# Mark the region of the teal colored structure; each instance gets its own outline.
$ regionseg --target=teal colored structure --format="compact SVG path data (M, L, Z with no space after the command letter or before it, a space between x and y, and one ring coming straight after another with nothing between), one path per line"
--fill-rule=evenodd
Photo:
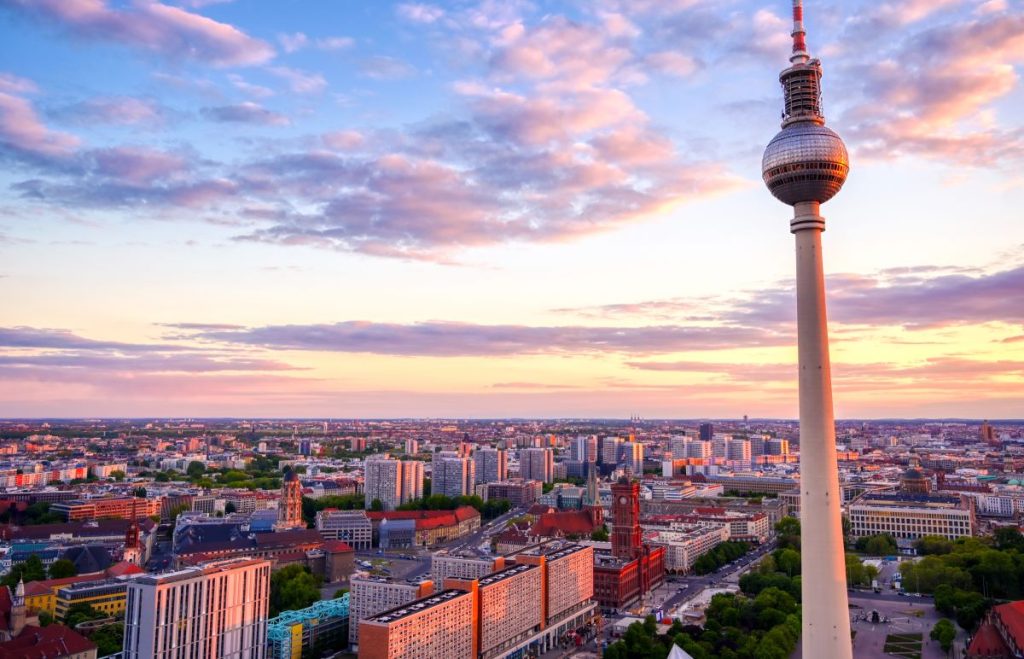
M269 620L267 624L267 635L269 648L268 659L299 659L315 651L340 650L348 646L349 594L347 593L340 598L320 601L305 609L285 611L278 616Z

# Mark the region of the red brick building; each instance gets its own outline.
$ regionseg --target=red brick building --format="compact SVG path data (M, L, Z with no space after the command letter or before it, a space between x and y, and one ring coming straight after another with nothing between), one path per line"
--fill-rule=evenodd
M643 543L640 524L639 485L623 477L612 488L612 512L614 519L611 535L611 553L595 552L594 575L594 597L604 609L623 609L642 599L644 595L663 582L665 575L665 547L652 547Z

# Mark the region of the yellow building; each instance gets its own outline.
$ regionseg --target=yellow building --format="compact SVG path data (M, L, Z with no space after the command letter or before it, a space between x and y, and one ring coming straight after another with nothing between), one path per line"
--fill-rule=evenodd
M56 597L55 614L57 618L63 619L72 605L79 604L86 604L110 617L121 615L125 611L126 605L127 587L129 578L115 578L69 585L59 589Z

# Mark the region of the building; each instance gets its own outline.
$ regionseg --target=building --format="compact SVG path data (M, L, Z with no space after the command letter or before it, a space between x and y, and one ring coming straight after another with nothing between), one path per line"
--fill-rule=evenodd
M410 658L415 657L456 657L472 659L537 656L558 647L568 634L592 623L594 613L592 572L593 548L567 543L547 543L516 556L514 564L480 578L448 578L442 593L411 602L363 621L360 626L360 657ZM466 605L438 608L464 597Z
M12 639L0 642L0 659L97 659L97 646L84 636L61 624L51 624L45 627L30 625L23 627L19 634Z
M486 483L483 498L487 500L498 499L507 499L513 507L526 506L533 503L539 499L543 492L543 482L535 480L511 479L506 481Z
M401 484L400 499L401 503L406 503L410 501L423 498L424 476L425 472L424 463L419 461L411 460L406 461L401 461Z
M283 480L281 498L278 509L277 522L274 526L275 530L300 529L306 528L305 522L302 517L302 485L296 472L287 467Z
M373 527L364 510L355 511L331 509L326 509L317 512L315 523L317 530L324 539L343 541L358 551L372 549Z
M85 604L109 616L117 616L124 612L126 607L126 596L129 581L138 575L134 575L127 577L112 578L96 581L89 581L72 584L59 588L56 595L55 618L64 619L70 607L76 604Z
M469 457L448 456L440 457L435 456L432 465L432 494L441 494L452 498L472 494L476 479L475 474L476 466L473 458ZM448 452L440 452L439 455Z
M401 581L377 577L353 577L350 581L349 601L350 611L350 623L347 637L351 646L358 646L360 642L360 622L383 612L430 595L434 592L434 583L431 579L408 580Z
M129 583L124 638L124 659L194 659L198 657L221 657L227 659L264 659L268 642L266 634L271 565L265 560L243 558L216 562L164 574L141 576Z
M593 463L597 461L598 455L598 439L596 435L576 436L570 443L570 460L586 463Z
M752 457L751 441L743 439L733 439L727 443L726 459L733 461L750 462Z
M51 511L62 515L67 522L104 519L128 519L132 517L139 519L161 515L161 499L140 499L133 497L107 497L91 499L80 499L58 502L51 505Z
M549 448L528 448L520 451L520 477L526 480L536 480L544 483L553 481L554 475L554 465L553 450Z
M621 445L621 456L620 461L631 474L639 476L643 474L644 450L643 444L634 441L626 442Z
M347 645L350 614L350 595L347 593L339 598L319 601L304 609L283 611L279 616L269 619L267 625L268 650L267 659L293 659L305 656L320 656L325 648L340 648Z
M658 530L649 535L648 540L653 544L665 547L665 566L666 570L679 574L689 573L698 558L720 544L730 539L729 528L726 524L720 525L693 525L686 529L672 530Z
M663 582L665 573L665 546L654 547L643 543L640 522L639 485L623 476L612 488L612 514L611 553L594 552L594 597L604 609L621 610L636 602Z
M479 529L481 518L479 511L470 506L461 506L452 511L436 511L426 510L379 512L366 512L367 516L373 524L381 547L390 549L417 546L427 547L463 537ZM397 528L410 532L411 545L395 540L393 534ZM386 541L384 533L389 534Z
M431 559L431 577L435 583L443 584L446 579L450 578L467 579L471 580L483 577L506 567L504 557L479 557L475 555L460 556L456 555L444 555L432 554Z
M619 457L620 453L619 448L624 441L621 437L605 437L600 442L600 461L602 465L613 466L618 464Z
M992 607L974 634L966 651L966 659L1018 659L1024 656L1024 601L1015 601Z
M475 658L476 643L474 618L475 608L475 595L471 592L453 589L442 591L429 597L411 602L406 606L391 609L359 622L360 634L365 640L360 644L359 659L401 659L417 657L446 657Z
M415 439L405 439L404 446L404 450L405 454L411 456L417 454L419 451L419 441Z
M58 592L65 587L76 584L100 582L118 577L130 576L143 573L142 569L137 566L124 562L113 565L104 571L89 574L82 574L72 577L28 582L25 586L25 600L27 608L38 613L45 612L52 616L56 616Z
M699 439L705 442L709 442L713 439L714 435L714 429L713 424L709 423L703 423L699 425Z
M393 510L402 503L402 462L385 457L376 457L366 459L364 474L365 482L364 486L365 504L366 509L370 509L374 501L380 501L383 506L384 510Z
M507 481L507 451L503 449L484 448L475 452L473 458L475 462L475 484L483 484Z
M778 476L764 476L758 473L739 473L728 475L706 475L705 479L707 483L721 484L725 491L733 491L742 495L751 494L776 494L793 490L798 487L799 481L793 478Z
M972 499L966 495L953 496L945 495L893 494L870 492L864 494L849 506L849 517L852 536L857 537L886 533L899 540L913 541L927 535L938 535L952 540L960 537L975 535L977 531L977 523ZM806 516L806 511L801 507L801 520Z

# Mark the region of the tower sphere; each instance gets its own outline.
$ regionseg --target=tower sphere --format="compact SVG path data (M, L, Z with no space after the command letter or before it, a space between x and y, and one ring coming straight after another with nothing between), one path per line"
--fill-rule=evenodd
M837 133L822 125L809 121L799 121L786 126L768 143L763 157L762 168L764 182L774 196L788 205L813 201L823 203L829 200L840 190L846 179L849 169L849 158L845 145Z

